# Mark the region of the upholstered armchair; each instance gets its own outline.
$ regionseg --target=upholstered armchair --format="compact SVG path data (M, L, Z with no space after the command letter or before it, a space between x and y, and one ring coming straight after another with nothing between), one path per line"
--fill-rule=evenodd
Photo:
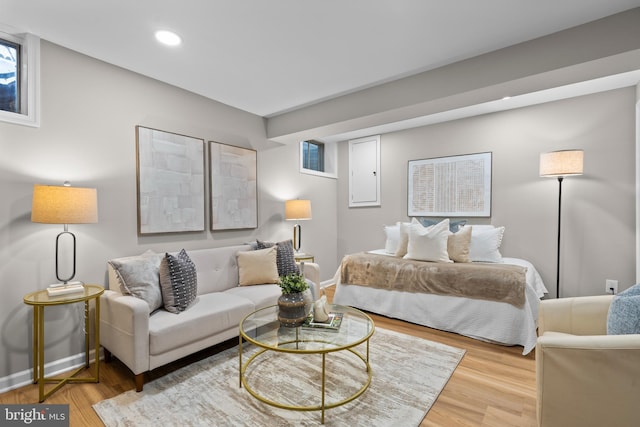
M640 334L620 335L607 335L607 318L613 295L596 296L543 300L540 305L538 335L536 350L537 411L538 424L543 427L640 426Z

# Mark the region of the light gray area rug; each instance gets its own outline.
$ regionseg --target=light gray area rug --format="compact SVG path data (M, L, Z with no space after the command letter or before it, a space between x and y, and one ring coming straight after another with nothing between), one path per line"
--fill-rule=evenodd
M239 386L238 365L238 350L236 346L145 384L143 392L137 393L133 390L93 405L94 409L107 427L118 426L316 426L320 425L321 411L299 412L280 409L260 402ZM378 328L370 340L370 362L373 372L372 384L359 398L343 406L325 410L325 425L329 427L340 426L418 426L448 381L464 354L464 350L395 332ZM320 404L321 355L296 355L268 352L258 357L247 370L249 385L257 392L281 403L297 405ZM358 390L367 378L363 362L349 352L329 353L326 358L326 403L334 402L345 398ZM246 344L243 348L243 359L257 350L254 346ZM364 355L366 347L362 344L358 349Z

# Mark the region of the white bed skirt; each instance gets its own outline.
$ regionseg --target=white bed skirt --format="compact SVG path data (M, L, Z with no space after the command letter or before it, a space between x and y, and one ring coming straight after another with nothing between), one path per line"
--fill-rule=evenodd
M527 354L535 349L539 299L546 291L538 273L532 265L524 260L505 258L504 263L528 266L526 294L526 304L519 308L507 303L449 296L386 290L356 285L343 285L339 283L340 271L336 273L336 289L333 300L336 304L352 306L363 310L441 330L452 332L480 340L506 345L520 345L524 347L523 354Z

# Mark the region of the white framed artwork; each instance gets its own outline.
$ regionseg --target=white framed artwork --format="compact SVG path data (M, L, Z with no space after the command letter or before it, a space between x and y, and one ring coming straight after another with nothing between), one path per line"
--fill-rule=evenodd
M416 160L408 161L408 216L459 217L491 217L491 204L492 152Z
M211 141L209 145L210 195L211 231L238 229L257 228L257 152L252 149L248 149Z
M139 235L150 234L188 232L205 231L205 209L204 140L196 138L140 126L136 126L137 173L138 229Z

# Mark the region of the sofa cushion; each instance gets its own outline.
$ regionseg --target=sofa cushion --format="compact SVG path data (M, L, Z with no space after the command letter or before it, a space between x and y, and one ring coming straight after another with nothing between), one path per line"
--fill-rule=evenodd
M608 313L607 322L607 334L611 335L622 334L640 334L640 284L637 284L613 297Z
M151 355L157 355L212 336L232 328L237 328L241 320L254 310L254 305L247 299L223 292L199 295L189 309L181 313L178 317L173 314L163 310L159 310L150 316L149 323L149 350Z
M282 294L280 286L276 284L267 284L260 286L239 286L225 291L225 293L237 296L251 301L254 305L256 310L272 305L277 304L277 300Z
M119 283L120 292L124 295L130 295L143 300L149 305L150 312L161 308L163 304L159 278L159 268L163 255L155 253L151 251L148 251L139 256L126 257L109 260L108 262L114 270Z
M177 314L186 310L195 299L197 295L197 278L196 267L183 248L177 255L167 253L161 262L159 270L160 282L164 308L171 313Z
M295 261L293 244L291 239L276 243L257 240L257 249L263 249L271 247L275 245L277 249L277 254L276 263L279 276L284 276L292 274L301 274Z
M276 246L268 248L251 251L246 251L238 252L237 257L239 276L239 280L238 284L241 286L278 283L279 277L276 263L277 251Z
M237 287L239 279L237 261L237 253L240 251L252 251L251 245L235 245L222 247L188 250L187 253L196 266L198 285L198 294L201 295L213 292L220 292L232 288Z

